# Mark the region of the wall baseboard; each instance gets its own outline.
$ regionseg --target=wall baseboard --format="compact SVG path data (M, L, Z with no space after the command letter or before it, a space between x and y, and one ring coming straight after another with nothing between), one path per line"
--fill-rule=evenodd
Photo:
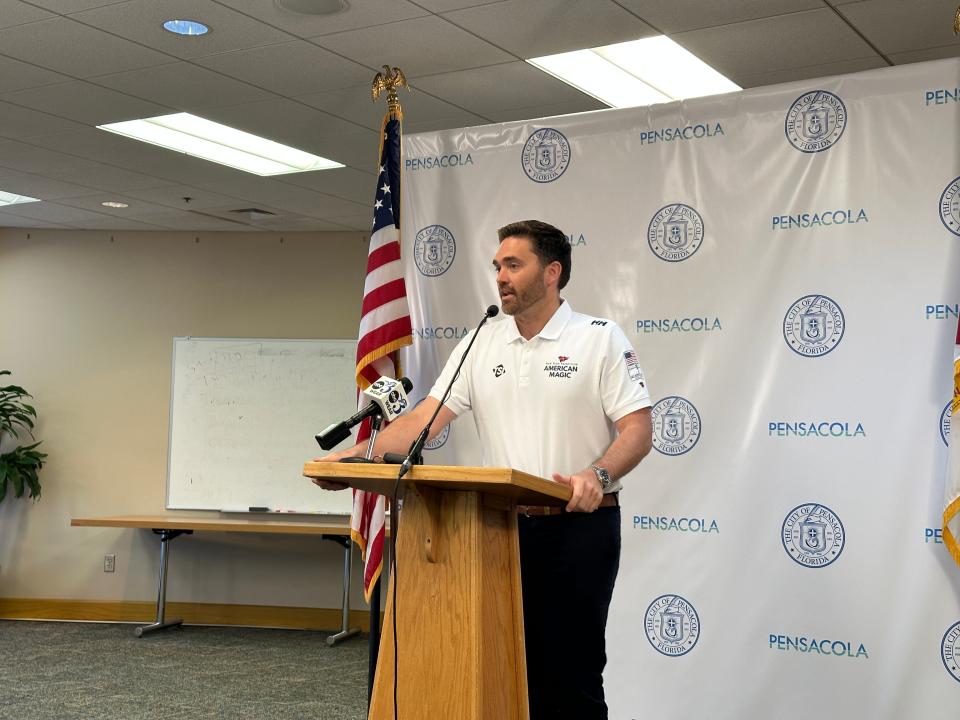
M165 612L166 619L180 618L187 624L244 626L339 631L342 613L341 609L229 604L167 602ZM113 602L60 599L0 598L0 619L49 620L148 623L156 619L156 605L150 602L136 601ZM350 626L369 631L369 612L365 610L350 610Z

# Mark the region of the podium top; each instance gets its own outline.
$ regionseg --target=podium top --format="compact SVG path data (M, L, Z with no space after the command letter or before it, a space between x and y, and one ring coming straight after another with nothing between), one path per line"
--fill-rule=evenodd
M461 466L418 465L413 466L402 482L427 486L446 491L473 491L501 496L518 504L533 505L565 505L573 494L570 488L556 482L509 468L496 468ZM304 466L303 474L308 477L345 483L356 489L388 495L392 495L394 486L399 469L398 465L374 463L307 462Z

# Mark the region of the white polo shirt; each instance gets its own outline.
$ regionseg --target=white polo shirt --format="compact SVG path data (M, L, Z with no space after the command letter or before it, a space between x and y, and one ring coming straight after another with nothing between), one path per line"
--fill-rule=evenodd
M482 447L484 466L509 467L549 479L556 472L567 476L585 469L602 456L616 436L615 422L630 413L651 405L648 388L634 351L624 333L614 322L575 313L565 300L539 334L528 341L521 336L511 316L483 327L445 404L456 416L472 409ZM440 400L474 332L470 332L455 348L429 395ZM621 489L618 480L607 492Z

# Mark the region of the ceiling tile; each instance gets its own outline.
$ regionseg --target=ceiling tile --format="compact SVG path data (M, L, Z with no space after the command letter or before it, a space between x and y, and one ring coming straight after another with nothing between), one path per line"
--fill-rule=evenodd
M84 128L82 124L50 115L42 112L0 101L0 137L11 139L25 139L40 136L74 131Z
M96 192L88 187L63 182L36 174L13 170L0 168L0 189L9 192L47 200L70 197L75 197L92 194Z
M69 226L44 221L21 217L5 212L0 211L0 228L39 228L74 229Z
M485 5L447 13L442 16L457 25L524 59L574 50L611 44L650 36L659 33L619 5L609 0L597 1L586 3L581 0L509 0L493 5Z
M247 227L243 224L229 221L196 213L171 210L157 213L146 213L142 215L135 215L132 219L170 229L199 231L203 230L210 231L237 231Z
M839 11L883 53L901 53L957 43L957 39L953 32L953 22L956 3L942 0L866 0L840 6Z
M937 60L949 58L960 57L960 43L954 43L948 46L933 47L928 49L903 53L892 54L888 57L897 65L918 62Z
M205 108L266 100L276 97L272 93L188 62L177 62L149 68L99 76L90 81L137 97L148 98L157 103L184 111L193 111Z
M314 39L320 45L372 68L378 68L385 63L399 67L408 78L420 74L443 72L504 62L514 59L511 55L436 16L420 18L319 37Z
M374 75L369 69L306 41L300 40L253 49L231 52L197 60L198 64L234 78L256 85L282 95L297 95L345 87L366 81L371 82Z
M333 215L346 215L359 212L365 209L365 205L319 193L304 188L275 181L269 178L251 177L217 184L217 189L234 197L278 209L285 212L291 212L310 217L323 218ZM230 209L237 208L237 203L230 203Z
M36 5L60 14L64 15L106 5L117 4L125 0L31 0L32 4Z
M808 81L813 79L856 72L883 67L887 67L887 63L879 56L845 61L828 64L791 68L776 71L757 73L753 75L743 76L740 80L742 85L745 89L750 88L797 81Z
M21 89L42 86L71 80L68 76L58 73L8 57L0 56L0 93L10 92Z
M347 167L325 171L318 171L302 173L296 173L276 177L275 181L301 187L336 197L346 199L364 205L371 201L374 195L377 176L371 172L366 172L354 168Z
M326 16L314 16L291 12L279 7L273 2L265 2L261 0L219 0L220 4L225 5L303 38L360 28L428 15L428 11L407 0L349 0L349 8L344 12Z
M811 9L821 9L825 6L823 0L711 0L707 2L700 0L617 0L620 4L665 34L670 34L695 29L717 26Z
M811 58L822 64L874 56L875 52L832 11L826 8L681 33L673 36L676 41L695 55L735 82L739 77L754 74L759 67L769 72L788 69L798 64L798 58Z
M100 214L48 201L44 202L26 203L6 211L22 217L74 225L89 220L97 220Z
M379 102L371 102L370 83L340 90L297 96L297 100L369 128L378 130L386 109L385 99L381 96ZM404 125L405 129L411 122L421 123L428 122L439 123L438 127L459 127L484 123L484 118L435 97L417 88L413 88L409 91L401 90L399 96L404 115Z
M86 124L95 125L170 113L171 109L82 81L78 80L65 83L22 90L0 96L1 100Z
M108 160L110 165L136 171L148 168L151 174L159 178L182 183L201 179L212 182L233 179L239 175L246 174L238 170L149 144L96 129L88 128L78 132L47 136L33 139L29 143L92 160Z
M170 57L132 42L84 25L67 18L55 18L15 28L0 30L0 47L5 55L79 78L162 64L170 61Z
M419 5L434 13L441 13L481 5L493 5L508 1L509 0L417 0Z
M327 218L327 221L339 224L349 229L369 233L372 229L372 212L365 214L357 214L346 216L339 216Z
M153 203L143 201L128 195L117 192L91 195L81 197L57 200L59 205L92 211L109 217L122 219L134 213L159 212L165 211L170 208ZM129 208L113 208L102 206L102 202L123 202L129 204Z
M294 101L280 99L220 108L211 108L204 113L204 117L309 152L320 154L318 143L323 136L347 133L360 129L356 124ZM335 157L329 157L334 160L343 161Z
M236 203L241 203L246 201L181 183L154 188L134 189L124 191L126 195L133 199L133 205L140 201L145 201L150 204L184 211L191 210L205 210L215 207L224 207ZM183 198L190 198L188 202Z
M162 226L138 221L133 219L118 217L111 217L99 215L92 219L85 220L80 223L74 223L85 230L133 231L151 231L155 232L167 229Z
M0 0L0 28L12 27L55 17L54 14L29 4L15 0Z
M87 164L91 161L68 154L49 150L30 143L14 141L0 142L0 167L53 176L58 173L68 172L80 165Z
M53 175L56 179L79 184L83 183L92 189L100 191L123 192L131 189L144 188L153 188L173 184L169 179L149 175L101 163L86 161L89 166L85 171L64 172Z
M581 100L562 103L548 104L544 105L503 110L493 113L492 122L504 122L524 120L530 120L570 114L599 110L610 109L608 106L589 96L584 96Z
M516 108L571 102L582 102L585 94L524 62L513 62L504 64L416 78L411 80L411 84L449 102L485 117L491 117L499 111Z
M180 58L195 58L218 53L288 41L292 37L287 33L266 25L211 0L128 0L121 3L74 14L70 17ZM186 18L200 21L211 27L211 32L202 36L179 36L163 29L162 22L174 18Z

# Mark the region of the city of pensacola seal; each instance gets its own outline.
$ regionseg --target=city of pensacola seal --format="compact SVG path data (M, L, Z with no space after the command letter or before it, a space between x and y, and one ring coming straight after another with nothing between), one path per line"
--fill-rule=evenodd
M452 265L456 251L456 243L453 234L445 227L441 225L430 225L423 228L416 233L413 253L416 265L423 275L429 277L435 277L443 274Z
M782 526L781 538L785 551L795 562L809 568L821 568L831 564L838 558L844 548L845 540L844 528L838 516L823 504L808 503L793 508L787 515Z
M658 401L651 410L651 417L653 429L653 447L662 454L674 456L684 454L693 448L699 440L701 429L701 420L698 411L690 401L678 396L669 396Z
M571 154L570 144L565 136L557 130L550 128L543 128L535 132L529 137L524 146L521 160L524 171L529 178L538 183L547 183L558 179L566 170L570 164Z
M941 658L949 674L956 680L960 682L960 651L960 620L948 628L943 637L941 643Z
M805 357L819 357L832 351L843 337L845 326L844 315L839 305L827 296L817 294L802 297L792 304L786 312L783 323L783 335L789 347L796 353Z
M700 632L699 618L695 609L687 600L677 595L661 595L651 602L645 613L644 626L646 636L651 645L662 654L675 657L688 653L697 643Z
M940 219L946 228L955 235L960 236L960 176L948 184L941 195L939 203Z
M847 111L843 102L837 95L823 90L816 90L807 93L796 99L789 109L785 119L785 133L788 140L794 147L803 152L810 153L821 152L830 148L839 140L845 129L847 120Z
M699 249L704 237L704 225L702 217L695 209L688 205L678 203L661 207L654 215L649 224L647 237L650 248L657 257L668 262L678 262L688 259Z

